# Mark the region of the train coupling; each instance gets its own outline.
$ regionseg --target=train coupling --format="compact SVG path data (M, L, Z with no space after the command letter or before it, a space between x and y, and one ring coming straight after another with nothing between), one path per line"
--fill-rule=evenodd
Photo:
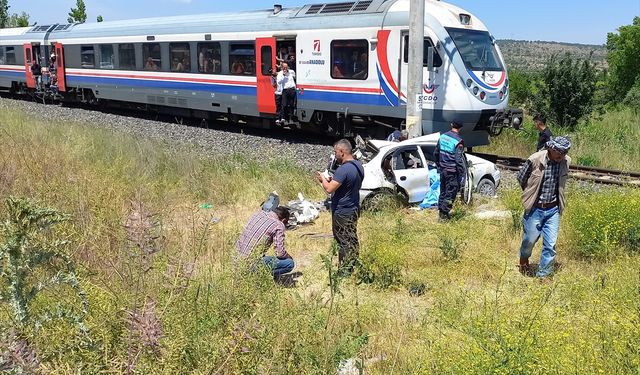
M490 122L489 128L489 132L492 136L496 136L500 134L504 128L512 128L518 130L520 130L522 126L524 118L524 114L522 109L518 108L505 108L497 111L494 115L489 118Z

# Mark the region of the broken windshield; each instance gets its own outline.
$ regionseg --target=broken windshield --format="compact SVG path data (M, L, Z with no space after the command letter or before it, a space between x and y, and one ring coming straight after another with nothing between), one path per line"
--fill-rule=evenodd
M492 39L489 33L484 31L448 28L447 29L459 52L467 69L475 71L503 71L503 67Z

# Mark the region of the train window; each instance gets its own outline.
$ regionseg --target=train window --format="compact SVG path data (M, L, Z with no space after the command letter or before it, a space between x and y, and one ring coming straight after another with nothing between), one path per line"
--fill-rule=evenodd
M32 56L31 49L29 48L27 48L25 54L26 58L26 62L29 66L30 65L32 60Z
M91 69L95 68L95 54L94 47L92 46L81 46L81 68Z
M344 79L365 80L368 78L369 58L369 45L367 40L335 40L331 42L331 77L335 79Z
M4 65L5 63L5 58L4 47L1 47L0 45L0 65Z
M119 64L119 69L124 70L136 70L136 64L135 51L134 44L128 43L126 44L119 44L118 48Z
M114 54L113 45L109 44L100 45L100 62L99 69L114 69Z
M17 65L16 57L15 53L15 49L16 48L7 46L6 48L5 46L5 54L6 64L9 65Z
M160 44L156 43L144 43L143 46L143 52L144 70L150 70L154 71L157 70L161 70L161 49Z
M209 43L199 43L197 49L198 47L198 70L200 73L219 74L221 73L221 50L220 43L214 42Z
M231 43L230 45L229 54L230 72L234 75L255 75L255 45L252 43Z
M423 64L423 68L428 66L428 47L434 47L434 45L430 37L424 39ZM441 57L436 49L434 48L433 59L433 67L442 67L442 61ZM408 52L409 36L405 34L404 39L404 44L403 61L408 64Z
M272 48L271 46L262 46L261 49L261 74L264 75L271 75L270 69L271 71L272 69L272 59L273 55Z
M170 43L169 46L171 66L171 72L191 72L190 57L190 47L189 43Z

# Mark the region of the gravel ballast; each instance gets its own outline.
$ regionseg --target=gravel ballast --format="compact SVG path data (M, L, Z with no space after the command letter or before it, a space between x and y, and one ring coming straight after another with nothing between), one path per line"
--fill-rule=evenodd
M30 114L35 118L47 122L63 122L106 129L130 135L138 139L148 139L160 141L172 152L190 150L202 156L211 158L241 154L259 161L287 160L308 171L324 170L332 150L326 138L320 137L314 143L313 136L296 134L295 131L281 131L274 135L262 130L246 129L249 134L243 134L238 127L230 124L216 124L213 129L182 125L175 123L145 119L143 113L136 117L99 111L93 109L52 105L0 97L0 110L14 109Z

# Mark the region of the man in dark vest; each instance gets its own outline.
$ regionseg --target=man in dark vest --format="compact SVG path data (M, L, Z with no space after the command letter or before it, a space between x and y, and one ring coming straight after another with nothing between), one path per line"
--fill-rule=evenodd
M450 217L450 213L457 194L464 185L466 180L466 162L464 152L464 143L460 136L461 123L455 121L451 123L451 131L445 133L440 136L434 154L440 174L440 184L441 184L439 201L438 205L439 209L439 218L447 221Z

